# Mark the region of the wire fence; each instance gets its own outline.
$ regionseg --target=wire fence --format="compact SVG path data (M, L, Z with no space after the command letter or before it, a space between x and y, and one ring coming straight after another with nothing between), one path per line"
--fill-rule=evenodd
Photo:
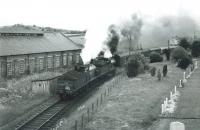
M119 88L121 86L122 82L128 79L125 72L121 72L120 74L115 77L106 85L104 89L101 90L99 95L86 107L85 107L83 112L81 113L69 123L69 120L67 120L61 119L54 128L50 129L53 130L83 130L88 123L89 122L93 119L94 115L95 114L99 111L106 102L111 94L114 88ZM68 122L66 126L65 122Z
M95 113L97 113L103 105L107 100L109 96L110 96L113 89L116 88L120 87L123 80L124 82L127 77L124 71L123 73L122 73L114 78L111 82L105 89L103 92L101 92L100 96L95 99L95 101L88 106L86 111L82 113L82 114L76 121L75 119L74 125L72 129L75 130L83 130L85 127L87 123L91 121Z

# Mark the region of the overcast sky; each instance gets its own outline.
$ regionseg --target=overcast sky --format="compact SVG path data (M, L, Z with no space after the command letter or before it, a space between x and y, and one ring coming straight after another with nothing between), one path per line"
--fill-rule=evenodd
M144 18L154 19L166 15L179 15L188 14L192 16L197 22L200 17L200 7L199 9L200 2L197 0L97 0L35 0L0 0L0 26L9 25L20 23L22 24L29 25L48 26L58 28L80 30L88 30L86 38L87 38L87 44L90 48L84 50L84 60L88 60L89 58L94 57L100 49L93 49L96 48L101 48L101 43L105 40L107 33L107 29L110 24L119 24L126 20L130 18L131 14L136 13L140 14Z

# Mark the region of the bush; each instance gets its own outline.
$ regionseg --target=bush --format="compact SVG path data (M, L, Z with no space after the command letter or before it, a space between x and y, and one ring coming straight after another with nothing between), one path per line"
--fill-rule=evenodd
M160 69L158 69L157 75L158 81L161 81L162 76L161 75Z
M182 69L186 69L192 62L192 58L187 52L184 48L180 47L178 47L174 49L172 53L172 57L174 61L178 62L178 65L177 66Z
M131 56L129 61L128 64L127 73L128 77L134 77L138 75L139 73L143 73L144 71L145 66L147 66L147 64L145 60L145 57L139 53L135 54Z
M190 44L186 38L181 38L179 44L179 46L184 47L182 48L187 49L191 47Z
M163 58L160 54L156 52L152 52L151 54L150 52L150 63L156 62L160 62L163 61Z
M178 67L182 69L186 69L191 63L192 65L192 59L190 58L185 58L181 59L178 63Z
M197 57L200 56L200 41L194 41L192 44L192 55L193 57Z
M164 65L163 68L163 76L166 77L168 70L167 69L167 65Z
M176 48L172 51L172 55L171 55L173 60L177 62L182 59L189 57L189 56L186 50L182 47L178 47Z
M151 75L151 76L155 76L156 72L156 67L153 67L153 69L152 67L150 71Z

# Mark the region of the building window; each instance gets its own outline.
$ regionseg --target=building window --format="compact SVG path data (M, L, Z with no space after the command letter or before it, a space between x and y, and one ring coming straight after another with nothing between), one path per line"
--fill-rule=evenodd
M79 53L77 53L76 56L76 63L79 63Z
M56 69L58 67L60 67L60 56L56 56L55 59L55 65Z
M25 69L25 61L24 60L20 60L19 63L19 73L24 73Z
M13 74L12 71L12 64L13 63L9 62L7 64L7 75L10 76Z
M69 53L68 58L68 65L72 65L72 61L73 57L72 53Z
M44 68L44 58L39 58L39 66L40 70L43 70Z
M67 55L65 53L63 56L63 65L66 66L67 64Z
M33 58L32 57L29 61L29 68L31 73L33 73L35 70L35 59Z
M47 59L47 67L49 68L53 68L53 57L51 56L50 55Z

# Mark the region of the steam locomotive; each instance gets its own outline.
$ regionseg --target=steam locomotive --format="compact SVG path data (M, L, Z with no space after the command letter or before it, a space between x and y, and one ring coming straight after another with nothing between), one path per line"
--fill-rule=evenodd
M105 79L111 77L116 74L115 73L116 69L114 65L113 64L113 59L111 58L98 57L95 59L91 60L91 64L85 65L76 65L74 70L72 70L58 77L57 82L57 88L56 92L60 95L61 99L71 98L75 96L88 88L93 87L92 83L93 84L103 78Z
M57 78L57 86L56 90L57 94L59 94L62 99L66 99L66 98L75 96L76 95L82 91L93 86L92 84L99 81L100 79L105 78L105 79L110 77L114 76L116 71L116 67L121 67L127 64L128 62L129 57L135 54L136 53L140 53L147 57L148 57L151 52L153 51L157 51L157 50L161 53L162 50L166 50L167 48L166 46L165 48L161 48L149 50L143 50L136 52L132 51L132 52L123 53L121 54L115 55L111 58L105 58L101 56L97 57L97 58L92 60L91 63L92 64L85 65L81 65L75 66L75 70L70 71ZM173 49L175 48L171 48L169 49Z

